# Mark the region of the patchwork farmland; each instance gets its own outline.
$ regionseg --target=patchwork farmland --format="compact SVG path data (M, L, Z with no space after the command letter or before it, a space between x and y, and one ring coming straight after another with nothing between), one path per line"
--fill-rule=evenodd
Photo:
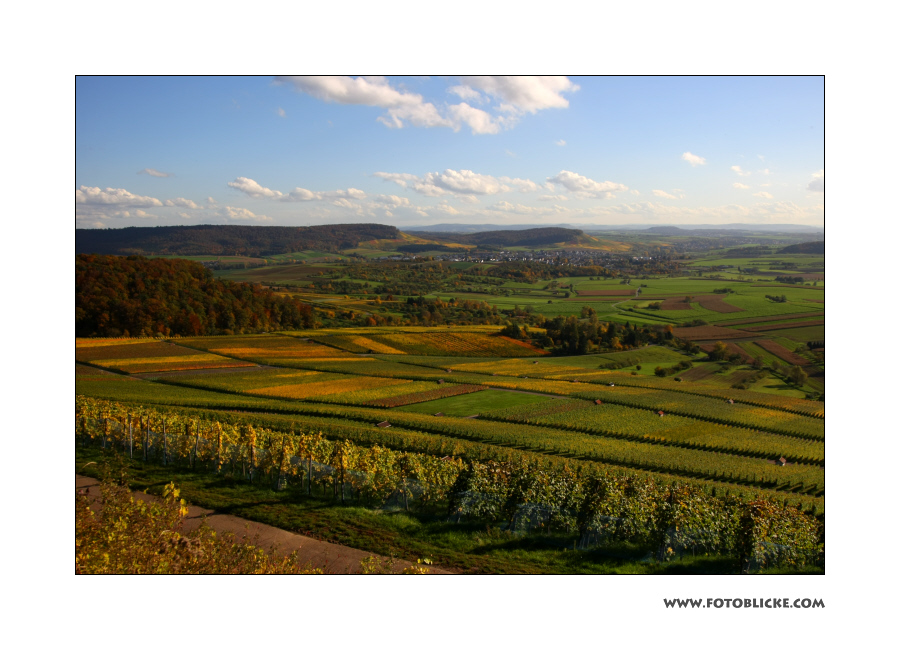
M261 277L313 310L321 327L254 334L248 329L203 336L76 338L76 457L79 463L98 462L113 449L126 450L134 472L163 472L201 486L217 480L233 487L270 484L294 500L332 512L335 538L350 543L344 522L354 507L382 518L399 509L420 526L446 526L445 537L493 529L542 548L580 548L591 557L578 570L606 572L617 554L669 558L666 552L714 557L718 572L745 560L735 527L755 504L766 504L765 524L785 540L783 552L759 551L751 562L756 569L819 566L825 502L824 305L820 274L810 273L803 286L772 282L777 272L761 264L759 278L727 271L720 278L678 277L613 278L574 274L530 281L486 275L503 265L482 262L389 267L366 261L353 266L335 259L310 266L238 271L242 279ZM442 547L441 535L407 544L395 534L400 554L422 543L444 564L464 569L476 565ZM541 559L508 566L510 572L547 570ZM383 552L375 534L352 541ZM400 294L415 282L424 282L429 292ZM686 532L676 539L668 533L672 520ZM502 566L494 555L485 566ZM719 531L702 540L699 531Z

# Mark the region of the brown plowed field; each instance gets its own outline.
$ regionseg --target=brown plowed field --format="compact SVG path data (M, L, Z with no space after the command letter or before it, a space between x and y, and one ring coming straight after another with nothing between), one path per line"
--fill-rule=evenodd
M712 295L705 295L697 298L696 300L703 308L720 313L730 313L746 311L739 307L724 302L725 294L714 294Z
M670 297L665 299L660 306L660 310L672 311L677 310L682 311L691 309L690 303L685 302L685 296L680 296L676 297Z
M744 350L736 345L735 343L729 342L725 343L729 354L739 354L744 361L748 362L753 360L753 357ZM708 353L712 351L715 345L714 343L699 344L700 349Z
M768 340L760 340L755 343L760 347L783 360L794 365L802 366L809 365L808 360L794 353L775 342Z
M798 321L790 323L783 323L757 326L753 327L746 327L740 328L744 331L751 332L759 332L784 329L796 328L817 325L825 325L825 319L817 319L819 320L803 321Z
M742 338L747 338L748 334L742 331L715 326L698 326L694 327L689 327L675 328L673 332L676 337L681 339L690 341L705 340L718 340Z
M705 364L703 365L692 368L678 375L684 380L691 381L699 381L705 379L714 374L719 368L713 364Z

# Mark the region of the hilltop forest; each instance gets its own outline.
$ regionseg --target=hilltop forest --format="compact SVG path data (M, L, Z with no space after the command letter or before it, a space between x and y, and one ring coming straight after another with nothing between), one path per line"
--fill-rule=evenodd
M215 279L209 270L195 262L178 259L148 259L138 256L123 257L96 255L76 255L75 292L75 325L77 337L90 336L213 335L246 330L262 332L276 330L312 327L315 320L311 306L291 297L278 296L273 292L255 285Z
M235 255L258 256L283 254L312 249L333 252L358 246L360 242L379 239L397 239L402 235L395 227L376 224L336 224L318 226L302 227L214 225L180 226L165 226L150 228L134 227L119 229L76 229L76 254L83 253L134 255L164 254L169 255Z

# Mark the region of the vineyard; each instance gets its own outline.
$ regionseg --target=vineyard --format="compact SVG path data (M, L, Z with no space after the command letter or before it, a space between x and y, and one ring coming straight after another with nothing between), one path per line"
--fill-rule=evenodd
M821 560L823 532L820 522L798 509L770 499L746 499L736 495L718 496L690 484L612 473L601 467L551 468L524 458L482 461L398 451L380 445L362 446L348 440L332 440L318 432L274 429L109 402L77 398L75 415L76 445L118 449L145 462L184 466L194 470L242 477L248 481L269 483L273 488L326 493L339 502L381 507L392 501L406 509L443 508L453 516L503 522L512 528L554 527L575 533L582 545L618 539L654 547L659 560L669 559L679 547L700 548L732 557L736 566L747 572L754 563L798 565Z
M487 520L521 534L550 529L576 536L575 546L588 549L622 540L647 545L665 538L669 548L699 548L731 556L743 567L782 560L785 551L798 563L816 561L824 507L824 403L727 386L756 380L754 370L717 371L717 364L688 365L683 381L629 369L682 363L686 353L659 345L598 355L539 357L520 342L480 331L199 337L172 340L76 342L77 439L93 448L124 450L143 461L212 472L373 508L396 507L452 512L457 521ZM799 526L806 532L785 550L763 543L751 562L728 531L757 507L779 525ZM714 517L692 532L648 532L662 515L641 496L703 504ZM629 485L627 503L606 501ZM192 368L191 361L208 356L208 367ZM773 342L758 351L774 357ZM663 560L668 552L657 545L654 553Z
M412 333L374 334L366 337L333 335L325 337L315 337L312 339L354 353L405 354L433 356L449 356L474 357L495 356L501 357L522 356L541 356L547 353L526 343L502 336L474 333L436 332L434 333Z

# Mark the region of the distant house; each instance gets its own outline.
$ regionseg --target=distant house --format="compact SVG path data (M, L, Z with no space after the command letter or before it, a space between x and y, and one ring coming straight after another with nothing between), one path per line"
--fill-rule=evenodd
M664 413L661 409L659 412L658 410L658 415L661 417L665 416L664 415Z
M733 399L729 399L726 401L730 404L734 404L734 400Z
M597 405L601 405L602 403L603 402L599 399L597 399L593 402Z
M438 412L433 414L437 417L444 416L444 413L442 412Z
M780 466L784 466L788 464L788 463L786 459L787 458L781 457L776 461L776 464Z
M614 387L614 383L611 382L607 385L610 387Z
M438 380L437 381L438 384L443 384L444 382L444 380L442 379L440 379Z
M389 422L385 421L384 421L377 423L377 426L380 427L389 427L391 426Z

